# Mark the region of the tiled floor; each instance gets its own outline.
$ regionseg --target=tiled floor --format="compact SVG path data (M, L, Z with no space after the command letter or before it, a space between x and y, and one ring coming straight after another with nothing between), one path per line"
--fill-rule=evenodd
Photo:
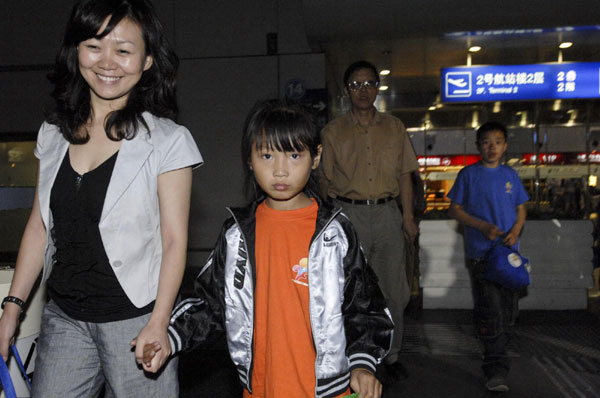
M591 303L589 311L522 311L510 349L512 368L508 379L511 390L506 393L489 393L482 388L484 381L480 367L481 357L478 341L473 337L469 310L425 310L418 313L417 319L406 316L405 341L401 359L410 373L409 379L400 383L390 382L383 370L378 375L384 384L384 397L457 398L499 397L514 398L598 398L600 389L600 318L594 306L598 303ZM221 342L211 348L183 355L180 362L181 388L181 397L240 398L241 392L235 371Z

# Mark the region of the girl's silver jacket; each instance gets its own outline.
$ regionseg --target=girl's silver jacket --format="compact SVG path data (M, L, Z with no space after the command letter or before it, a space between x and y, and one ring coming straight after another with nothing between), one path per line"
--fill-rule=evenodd
M366 368L375 373L375 367L388 352L392 340L393 323L373 270L367 265L354 229L347 218L337 210L319 202L316 230L310 244L308 267L310 320L316 353L315 373L316 377L315 397L334 397L348 388L350 380L350 371L356 368ZM229 209L233 216L225 222L213 252L197 277L195 285L196 297L183 300L173 311L169 328L172 351L190 350L216 336L214 332L225 331L230 355L237 368L242 385L252 392L254 298L255 278L254 244L256 203L245 209Z

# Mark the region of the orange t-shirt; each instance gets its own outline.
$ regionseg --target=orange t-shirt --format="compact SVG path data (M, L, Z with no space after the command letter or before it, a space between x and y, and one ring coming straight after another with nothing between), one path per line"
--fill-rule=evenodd
M256 276L254 330L254 357L252 377L252 394L244 389L244 398L305 398L314 396L316 380L315 375L315 366L316 354L313 342L309 313L308 266L308 256L310 241L315 231L318 206L314 199L312 204L305 208L288 211L280 211L269 208L264 202L259 205L256 212L255 254L256 264Z
M254 357L252 377L252 396L244 389L244 397L265 398L295 397L302 398L314 396L315 386L315 364L316 354L313 345L309 313L308 270L307 264L310 241L315 229L318 206L315 201L309 206L298 210L282 211L271 209L263 202L258 207L256 213L255 253L256 263L255 316L254 339Z

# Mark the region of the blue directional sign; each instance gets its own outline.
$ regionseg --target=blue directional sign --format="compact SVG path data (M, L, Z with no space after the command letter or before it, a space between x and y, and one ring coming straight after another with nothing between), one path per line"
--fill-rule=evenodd
M589 98L600 98L600 62L598 63L553 63L543 64L478 66L443 68L441 72L442 84L441 90L443 102L476 102L522 100Z
M583 26L567 26L550 28L504 29L486 30L468 31L452 32L444 34L445 37L453 38L474 37L499 37L514 36L533 35L550 33L573 32L596 31L600 31L600 25L585 25Z

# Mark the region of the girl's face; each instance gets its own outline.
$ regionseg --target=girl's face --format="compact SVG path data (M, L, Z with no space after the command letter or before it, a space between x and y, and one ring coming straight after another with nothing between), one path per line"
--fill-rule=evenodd
M502 132L497 130L486 132L477 144L477 145L482 158L482 163L485 167L494 168L498 166L504 153L507 148L507 143Z
M278 210L293 210L302 208L310 205L311 201L303 191L309 179L312 170L316 169L319 165L321 150L321 145L319 145L317 157L312 158L308 150L289 152L283 152L263 145L260 149L253 145L252 150L250 167L253 171L257 182L267 196L266 203L269 207Z
M119 109L124 106L131 90L140 80L143 72L152 66L152 57L145 54L145 45L140 27L125 17L115 26L113 30L101 39L91 38L78 44L78 53L79 69L81 74L90 87L91 98L92 104L104 101L108 103L112 109ZM97 33L102 33L109 21L108 17Z

